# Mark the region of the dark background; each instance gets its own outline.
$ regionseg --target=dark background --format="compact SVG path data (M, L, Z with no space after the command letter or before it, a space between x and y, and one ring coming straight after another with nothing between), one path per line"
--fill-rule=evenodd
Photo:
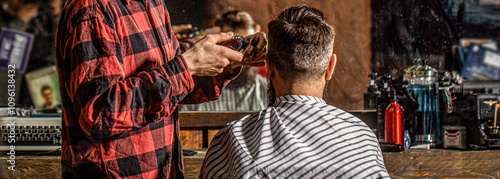
M488 38L497 39L500 28L500 6L483 4L478 0L407 0L403 1L395 0L372 0L372 42L374 71L382 75L391 75L395 77L400 77L404 69L412 65L414 61L412 57L418 49L423 59L428 59L431 66L440 70L460 70L460 63L451 58L452 45L459 44L460 39L465 37L470 38Z

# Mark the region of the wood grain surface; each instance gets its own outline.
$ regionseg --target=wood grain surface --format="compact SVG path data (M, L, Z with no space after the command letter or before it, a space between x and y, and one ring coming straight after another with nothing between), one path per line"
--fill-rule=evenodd
M433 149L431 150L408 150L404 152L396 153L383 153L386 167L392 178L500 178L500 150L470 151L461 151ZM6 157L0 157L1 168L0 178L4 179L17 178L60 178L60 157L47 156L37 157L33 157L21 156L16 159L16 172L7 171L5 166ZM184 157L185 172L186 178L197 178L207 149L198 149L196 155Z
M225 126L232 121L237 120L247 115L256 112L241 112L233 111L231 112L179 112L179 120L181 128L194 128L209 127L221 128Z
M3 179L46 179L61 178L61 160L59 156L42 156L38 157L34 156L33 157L23 156L16 156L15 164L17 165L15 167L16 171L7 170L8 165L6 161L7 157L2 156L0 159L1 166L0 173L0 178Z
M401 153L383 153L386 167L392 178L476 178L500 178L500 150L470 151L459 151L434 149L432 150L412 150Z
M245 116L255 112L179 112L180 125L181 129L180 134L182 145L185 148L197 149L206 148L209 146L210 142L215 134L229 123L235 120L237 120Z

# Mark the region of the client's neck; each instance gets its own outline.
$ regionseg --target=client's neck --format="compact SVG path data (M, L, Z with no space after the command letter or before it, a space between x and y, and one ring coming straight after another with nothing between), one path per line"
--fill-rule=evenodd
M276 97L287 95L303 95L312 96L320 98L323 98L324 89L326 82L327 81L321 80L293 80L285 81L278 79L273 81L276 93Z

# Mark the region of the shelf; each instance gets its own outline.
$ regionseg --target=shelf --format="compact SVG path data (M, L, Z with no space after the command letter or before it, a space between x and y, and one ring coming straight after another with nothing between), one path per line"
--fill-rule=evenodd
M500 81L472 81L464 80L462 84L462 88L465 90L480 89L500 89Z

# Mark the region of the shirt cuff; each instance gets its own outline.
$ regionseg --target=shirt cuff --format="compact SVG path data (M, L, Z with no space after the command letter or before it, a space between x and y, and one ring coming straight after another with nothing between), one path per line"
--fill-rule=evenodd
M184 68L183 75L185 78L187 83L186 90L184 91L186 94L192 92L193 88L194 90L195 84L192 75L190 72L186 62L183 56L182 55L178 55L177 58L181 66L183 70Z

